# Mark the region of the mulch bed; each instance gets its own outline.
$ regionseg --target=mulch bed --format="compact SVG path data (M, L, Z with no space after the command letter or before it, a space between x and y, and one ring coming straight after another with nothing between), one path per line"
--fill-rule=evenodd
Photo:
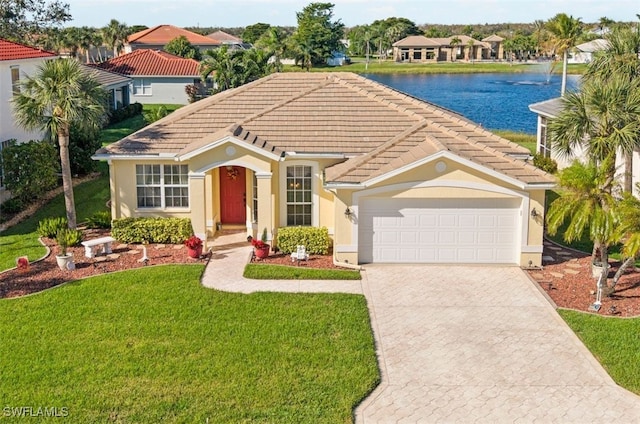
M17 297L41 291L68 281L111 272L143 267L147 265L205 263L208 258L193 259L188 256L184 245L168 245L150 244L146 246L148 260L147 264L142 262L142 246L113 243L113 255L99 255L95 258L85 258L83 246L69 248L68 252L73 254L76 267L74 271L63 271L58 268L55 256L58 252L58 247L53 239L42 239L51 251L45 259L30 264L27 272L14 269L0 273L0 298ZM566 249L547 243L545 247L545 256L552 256L555 261L545 261L542 269L528 270L529 274L559 307L611 316L625 317L640 316L640 270L633 268L628 269L619 282L615 293L609 297L603 296L601 309L597 312L588 310L595 301L596 280L591 276L590 255ZM307 261L293 262L288 254L272 253L265 259L252 258L251 262L255 263L328 269L341 269L333 263L332 255L311 255ZM85 230L84 239L92 239L108 235L110 230ZM621 264L612 261L609 275L611 279Z
M22 271L15 269L0 273L0 298L18 297L43 290L73 280L106 273L142 267L146 265L197 263L204 263L207 258L195 259L188 257L186 248L182 245L168 245L150 244L146 246L148 260L147 264L141 261L143 251L141 245L130 245L113 243L111 255L98 254L94 259L85 257L84 246L67 248L67 252L73 254L76 269L72 271L60 270L55 257L59 250L55 240L44 238L43 242L51 251L44 260L31 263L27 271ZM109 230L85 230L84 240L92 239L109 235Z
M529 274L559 307L577 310L607 316L627 317L640 316L640 270L630 267L620 279L616 287L616 291L609 297L602 295L601 306L598 312L590 310L590 306L596 301L596 286L597 280L592 276L591 265L591 255L563 248L549 243L545 245L545 256L554 258L554 261L545 261L542 270L528 270ZM610 267L609 278L612 279L621 262L610 261Z

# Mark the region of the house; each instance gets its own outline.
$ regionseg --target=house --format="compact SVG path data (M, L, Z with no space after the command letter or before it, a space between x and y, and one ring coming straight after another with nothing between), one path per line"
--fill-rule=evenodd
M132 78L102 69L96 66L82 65L83 69L93 77L108 94L109 108L113 110L128 106L130 103L130 95L129 86L134 82Z
M551 148L547 135L547 127L550 121L560 115L564 108L562 96L529 105L529 109L533 112L537 114L537 133L536 152L546 157L553 159L557 164L559 169L563 169L569 166L576 160L584 161L586 158L586 153L582 146L576 146L569 157L559 154ZM634 151L632 158L632 166L631 173L633 189L634 194L640 196L636 183L640 183L640 152ZM619 154L616 159L616 171L618 176L624 175L626 171L623 155Z
M19 93L21 80L26 76L35 74L38 67L48 60L59 57L54 53L6 40L0 38L0 147L10 139L15 139L19 142L41 139L43 133L26 131L17 125L14 118L10 100L15 93Z
M93 159L109 161L112 218L134 216L189 217L197 236L208 239L219 229L239 228L256 237L267 229L268 239L277 244L278 228L288 226L326 226L333 240L334 260L344 263L397 262L446 263L496 263L528 266L541 264L545 190L555 187L555 178L528 163L529 151L488 131L461 116L350 72L328 73L276 73L240 87L228 90L187 106L125 138L96 152Z
M124 46L124 53L130 53L139 49L163 50L166 45L172 40L181 36L185 36L191 44L202 52L219 47L222 43L218 40L205 36L177 27L170 25L161 25L137 32L129 36Z
M229 46L231 48L235 48L245 50L250 48L253 46L249 43L246 43L240 38L234 36L223 31L219 30L205 36L219 42L220 44Z
M601 39L597 39L588 42L577 45L573 48L569 54L568 63L589 63L592 61L594 53L605 50L607 49L609 44L607 40Z
M420 35L412 35L393 43L393 57L396 62L419 62L423 63L449 61L460 59L468 61L491 59L492 45L486 42L481 42L465 35L461 35L445 38L430 38Z
M43 135L41 131L27 131L20 127L15 121L12 108L11 100L15 93L19 93L21 80L26 76L35 74L38 67L47 60L59 57L54 53L6 40L0 38L0 151L9 145L10 141L24 142L42 139ZM4 189L3 173L0 165L0 203L7 199L10 194Z
M201 84L201 78L199 72L199 64L196 60L183 58L163 51L140 49L111 59L96 66L100 69L126 76L131 78L130 101L145 104L187 104L189 99L185 91L186 85Z

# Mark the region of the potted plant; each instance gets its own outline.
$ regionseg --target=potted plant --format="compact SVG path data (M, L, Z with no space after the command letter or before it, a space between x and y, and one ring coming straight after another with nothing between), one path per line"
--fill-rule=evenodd
M259 259L264 259L269 255L270 245L266 243L267 239L267 229L265 228L262 234L261 240L254 239L249 235L248 239L254 247L254 252L255 256Z
M57 230L56 236L56 240L60 248L60 251L58 255L56 255L57 264L61 270L71 270L75 269L75 265L72 254L68 254L67 249L69 245L69 230L65 228Z
M193 235L186 240L185 240L184 244L187 248L189 257L194 258L199 258L202 254L203 246L203 242L198 236Z

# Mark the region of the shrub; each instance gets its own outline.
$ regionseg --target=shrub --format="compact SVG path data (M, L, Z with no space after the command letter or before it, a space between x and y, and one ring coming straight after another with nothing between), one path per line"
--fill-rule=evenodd
M277 243L279 250L285 253L290 253L296 251L298 245L304 245L308 253L313 254L328 254L331 241L326 227L316 228L318 227L284 227L278 229L277 238Z
M100 134L100 129L96 127L94 128L82 128L78 125L72 125L70 129L69 150L69 154L72 174L77 175L86 175L96 170L98 162L91 158L94 153L101 147ZM59 145L57 147L59 153Z
M538 153L534 155L533 160L533 165L549 173L553 174L557 172L558 167L556 161L550 158L545 156Z
M11 215L19 213L24 207L24 203L20 199L16 198L11 198L0 204L0 215Z
M44 194L44 193L58 185L59 157L53 144L45 141L31 141L26 143L9 145L1 150L4 175L4 183L7 190L11 191L13 197L24 203L28 203Z
M113 220L112 225L112 236L121 242L126 243L158 243L181 244L193 234L191 222L189 218L151 218L143 217L141 218L125 218Z
M55 238L59 230L67 228L68 224L66 217L50 217L39 221L37 229L37 233L42 237Z
M94 229L98 228L105 229L111 228L111 220L112 220L110 211L100 211L95 213L87 219L87 227Z
M134 116L141 114L143 108L142 104L136 102L127 106L118 108L110 111L109 124L113 124L117 123Z

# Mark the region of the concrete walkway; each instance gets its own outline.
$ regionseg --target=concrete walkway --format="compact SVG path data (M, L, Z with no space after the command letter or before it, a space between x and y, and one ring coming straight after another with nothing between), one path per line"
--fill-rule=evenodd
M585 423L614 421L624 423L637 422L640 416L640 398L617 386L590 353L566 325L521 269L514 267L432 266L424 265L366 265L362 282L302 281L257 281L244 279L241 274L252 250L242 235L219 237L202 280L205 286L221 290L246 293L257 291L363 293L367 298L383 382L355 410L356 423L473 423L532 422Z

